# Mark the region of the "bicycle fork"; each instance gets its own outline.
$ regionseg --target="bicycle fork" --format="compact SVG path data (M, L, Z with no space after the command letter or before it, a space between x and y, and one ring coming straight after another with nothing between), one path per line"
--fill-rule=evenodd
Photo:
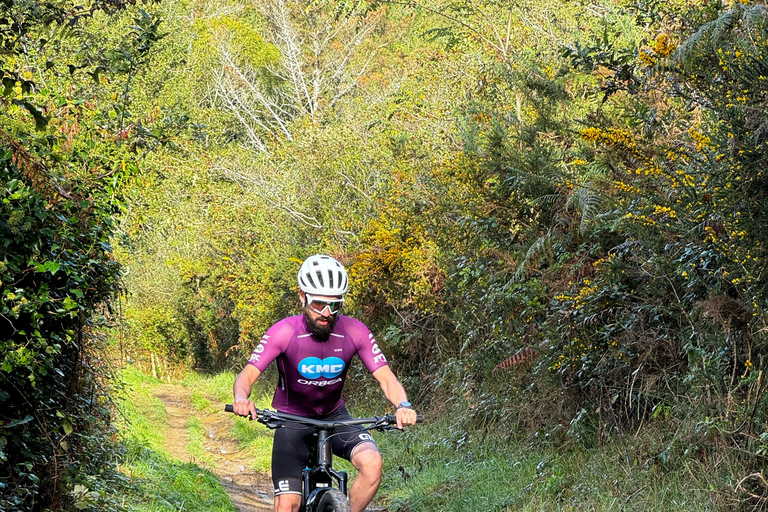
M332 463L332 459L333 455L330 443L327 443L329 432L321 429L317 434L316 447L312 467L308 467L303 470L304 495L306 498L306 505L311 506L315 501L319 499L320 494L333 487L334 479L341 493L347 494L348 477L345 471L338 471L333 468Z

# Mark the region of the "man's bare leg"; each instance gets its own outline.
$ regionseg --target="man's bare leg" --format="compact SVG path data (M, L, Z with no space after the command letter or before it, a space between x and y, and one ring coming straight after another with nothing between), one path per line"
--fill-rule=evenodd
M351 487L349 493L349 499L351 512L363 512L375 495L381 482L382 476L382 458L375 444L371 443L362 443L356 447L352 455L351 461L354 466L358 470L358 474Z
M297 494L281 494L276 496L275 497L275 505L274 512L298 512L301 505L301 495Z

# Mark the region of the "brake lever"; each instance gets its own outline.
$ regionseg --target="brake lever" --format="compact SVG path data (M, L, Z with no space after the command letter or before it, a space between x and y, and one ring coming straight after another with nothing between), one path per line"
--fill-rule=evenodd
M391 419L392 419L391 415L386 415L388 416L376 417L377 421L367 428L380 431L395 430L399 430L391 423Z
M276 429L284 426L284 421L276 416L272 411L267 411L261 410L257 420L258 421L266 426L271 429Z

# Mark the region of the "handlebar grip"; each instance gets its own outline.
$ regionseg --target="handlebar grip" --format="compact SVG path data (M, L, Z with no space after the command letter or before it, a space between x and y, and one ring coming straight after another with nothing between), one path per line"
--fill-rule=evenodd
M231 413L235 413L234 408L232 404L225 404L225 409L224 407L225 412ZM251 421L255 419L255 417L251 417L250 412L246 417Z
M417 414L417 415L416 423L422 423L424 420L424 416L421 414Z

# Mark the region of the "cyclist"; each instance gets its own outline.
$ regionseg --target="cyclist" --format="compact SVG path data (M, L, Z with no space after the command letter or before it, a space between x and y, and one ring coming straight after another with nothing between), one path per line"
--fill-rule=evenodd
M380 385L387 399L395 405L398 428L416 423L417 414L412 408L404 389L390 368L375 339L366 326L358 320L339 314L348 290L348 273L336 259L325 255L314 255L304 261L298 273L299 296L303 307L303 314L286 318L273 325L264 335L234 383L234 409L237 414L256 416L255 405L249 398L253 384L272 361L276 361L279 377L271 406L281 412L322 420L347 419L351 417L344 405L342 391L351 359L356 353ZM302 472L308 461L312 430L293 426L275 430L272 458L272 476L275 489L275 512L298 512L302 497ZM361 427L344 427L341 434L330 437L334 454L350 461L359 472L349 491L350 512L363 512L378 490L382 475L382 458L370 434Z

